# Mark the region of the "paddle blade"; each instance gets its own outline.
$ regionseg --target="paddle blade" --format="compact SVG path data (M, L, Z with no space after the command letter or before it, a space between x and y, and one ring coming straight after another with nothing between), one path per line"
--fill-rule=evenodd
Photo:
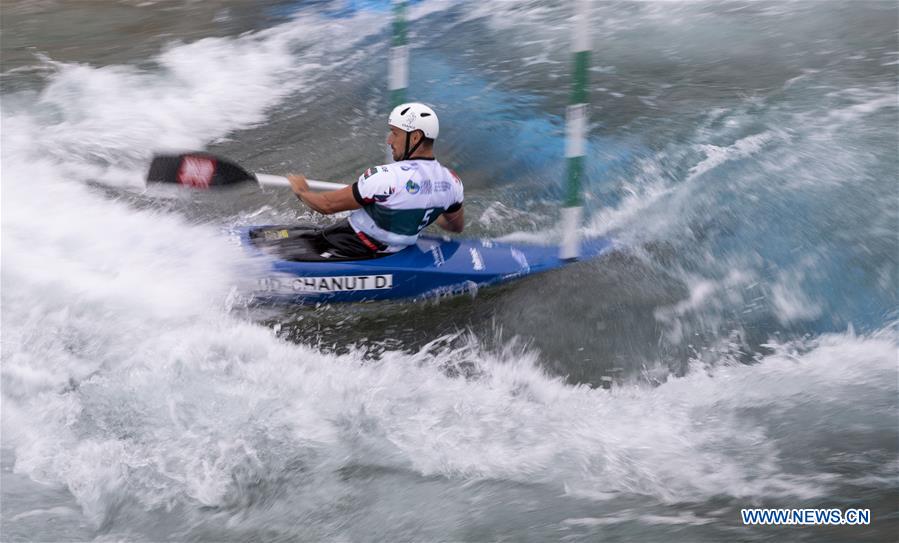
M194 188L207 189L211 187L228 185L248 181L256 181L256 177L236 164L211 154L198 152L173 155L155 155L151 163L147 177L147 182L153 182L176 183Z

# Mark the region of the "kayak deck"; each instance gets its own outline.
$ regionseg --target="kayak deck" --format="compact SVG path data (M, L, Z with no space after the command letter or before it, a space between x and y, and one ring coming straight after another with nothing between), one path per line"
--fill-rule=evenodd
M559 247L499 242L486 239L474 240L422 235L416 243L398 252L367 259L344 258L339 255L331 255L306 241L313 226L250 226L239 231L242 243L253 254L266 256L272 259L272 275L262 279L258 297L264 300L307 304L426 297L461 293L561 267L567 263L558 257ZM581 259L595 258L611 250L614 242L605 238L595 238L582 242Z

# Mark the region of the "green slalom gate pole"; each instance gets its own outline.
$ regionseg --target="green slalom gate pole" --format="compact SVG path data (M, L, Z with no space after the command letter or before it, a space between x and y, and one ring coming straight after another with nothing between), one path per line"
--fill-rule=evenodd
M405 18L406 0L393 0L392 5L393 11L392 34L388 71L388 86L391 112L397 105L406 102L406 91L408 83L409 53L407 39L407 30ZM387 162L393 162L392 153L389 148L386 150Z
M561 220L562 238L559 255L562 260L576 260L580 255L581 224L583 216L582 187L584 183L588 117L588 78L590 58L590 43L588 30L590 5L591 0L576 0L575 22L572 46L573 70L571 97L566 112L566 151L567 175Z
M388 77L389 81L390 105L391 109L406 101L406 89L408 85L408 70L409 54L407 40L407 30L405 18L406 2L402 0L393 0L393 13L392 36Z

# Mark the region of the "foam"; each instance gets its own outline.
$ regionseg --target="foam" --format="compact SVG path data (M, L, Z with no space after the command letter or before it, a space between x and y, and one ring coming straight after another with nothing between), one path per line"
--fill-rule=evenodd
M314 80L317 65L295 60L294 47L308 47L333 27L317 34L300 20L267 33L174 46L158 58L159 72L128 67L58 66L38 100L42 109L4 113L3 158L3 445L16 447L16 470L44 483L65 485L98 526L128 500L144 509L247 504L254 489L278 482L336 502L339 469L355 463L455 481L495 480L546 485L557 492L599 501L633 493L666 503L694 502L725 496L742 499L804 499L828 496L841 479L789 466L806 455L777 431L826 428L826 419L851 410L861 396L875 399L864 405L873 433L894 432L896 330L890 326L864 336L848 332L768 345L771 353L752 365L738 365L721 356L715 369L696 361L692 372L654 388L628 383L611 392L571 385L542 371L538 353L508 343L493 351L471 340L458 343L440 337L417 353L387 352L376 362L357 352L337 356L281 341L272 331L231 314L228 298L249 265L214 226L195 224L156 209L137 210L96 194L78 182L100 177L111 183L130 184L137 160L151 144L195 146L263 120L269 109ZM679 184L666 177L665 156L650 157L624 204L595 221L600 232L635 226L653 211L658 231L682 224L683 217L663 206L691 201L698 182ZM762 281L755 270L743 271L730 259L722 267L687 276L690 297L657 315L661 321L708 315L739 304L733 293ZM756 132L728 139L732 144L698 150L706 155L683 169L696 182L778 143ZM786 320L809 318L795 309L809 304L781 296L780 311ZM698 525L704 518L644 516L649 523ZM254 93L226 89L251 69ZM775 279L787 292L803 282L804 274L787 274ZM592 519L572 519L568 524L590 526ZM176 114L153 112L157 102ZM485 211L485 222L503 209Z
M237 129L247 128L266 119L266 113L275 105L298 92L316 91L326 58L330 70L348 60L342 56L332 57L333 42L321 39L334 30L331 23L303 16L277 27L232 38L208 38L185 44L172 44L152 60L153 70L127 65L94 66L75 63L60 63L41 56L47 71L47 83L27 109L6 107L6 101L18 105L21 100L4 100L4 146L8 145L8 132L19 143L10 151L4 148L4 157L25 159L30 155L71 163L74 159L82 162L83 174L115 184L122 170L103 176L103 170L111 164L132 169L137 161L146 161L154 150L201 148ZM363 12L347 22L358 31L339 45L348 48L383 27L383 19ZM135 185L133 175L124 184Z

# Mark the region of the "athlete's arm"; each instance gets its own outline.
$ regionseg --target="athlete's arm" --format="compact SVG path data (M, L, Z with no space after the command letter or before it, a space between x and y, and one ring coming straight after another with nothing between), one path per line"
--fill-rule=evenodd
M456 233L461 233L464 228L464 208L460 207L455 212L445 212L439 216L435 222L437 225L445 230Z
M333 191L321 192L314 192L310 190L304 175L290 175L288 178L291 184L291 188L298 198L315 211L326 215L360 208L361 206L357 201L353 194L352 186Z
M464 193L463 187L460 177L452 170L446 170L451 174L454 181L451 185L453 193L453 199L454 203L447 208L445 212L438 217L436 224L443 229L455 233L461 233L464 228L464 207L463 209Z

